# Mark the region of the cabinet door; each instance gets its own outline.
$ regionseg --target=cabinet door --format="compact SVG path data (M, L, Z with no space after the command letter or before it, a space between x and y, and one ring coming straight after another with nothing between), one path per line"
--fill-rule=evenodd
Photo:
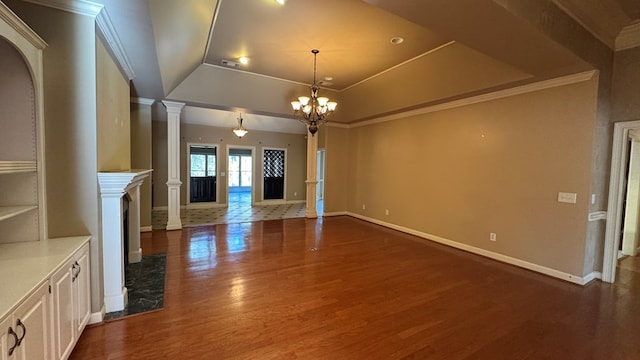
M12 317L8 316L5 320L0 321L0 360L5 360L9 359L9 351L16 343L16 337L10 334L9 330L11 327L11 331L15 331Z
M72 281L73 277L72 264L66 264L51 277L53 316L53 350L55 359L62 359L67 357L71 352L74 342L73 306L72 301L73 296L72 289Z
M21 340L20 344L16 349L14 353L14 358L21 360L50 359L49 323L48 302L48 283L45 283L18 308L14 313L14 328Z
M75 274L73 284L73 292L75 308L74 311L74 320L76 336L79 337L90 318L90 269L88 248L86 245L80 252L75 264Z

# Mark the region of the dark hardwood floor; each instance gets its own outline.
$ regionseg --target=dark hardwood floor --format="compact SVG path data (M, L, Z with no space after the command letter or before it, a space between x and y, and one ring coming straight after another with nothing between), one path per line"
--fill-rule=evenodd
M166 293L163 310L87 327L70 359L471 359L640 359L640 266L620 266L616 285L595 281L583 287L453 249L348 217L336 217L315 220L294 219L188 228L174 232L156 231L141 235L144 253L167 252Z

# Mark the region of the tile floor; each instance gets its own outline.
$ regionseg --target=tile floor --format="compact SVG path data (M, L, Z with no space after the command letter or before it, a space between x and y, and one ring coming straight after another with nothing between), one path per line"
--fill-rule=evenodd
M181 209L180 213L183 227L191 226L225 224L238 223L268 220L305 217L306 203L301 203L274 205L251 206L251 192L230 193L228 207L197 209ZM165 229L168 215L166 210L154 210L152 213L152 225L153 229ZM317 205L317 212L319 216L323 213L323 204L320 200Z

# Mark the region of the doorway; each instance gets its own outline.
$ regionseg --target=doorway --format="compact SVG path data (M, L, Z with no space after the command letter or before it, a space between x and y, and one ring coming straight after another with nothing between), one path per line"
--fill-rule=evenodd
M284 200L286 191L286 149L264 148L263 151L263 200Z
M323 149L317 151L317 174L316 197L316 211L318 215L323 215L324 209L325 170L325 150Z
M189 144L188 148L189 170L188 168L189 175L188 188L189 200L189 204L196 203L207 203L216 202L217 198L217 146L213 145L193 144Z
M615 281L618 253L622 236L623 222L623 217L626 195L626 179L627 166L630 154L629 149L632 143L629 138L635 133L640 132L640 121L614 123L614 131L609 192L603 264L602 280L611 283Z
M229 208L246 207L251 207L253 198L253 148L247 148L233 147L229 148L228 161L228 202Z

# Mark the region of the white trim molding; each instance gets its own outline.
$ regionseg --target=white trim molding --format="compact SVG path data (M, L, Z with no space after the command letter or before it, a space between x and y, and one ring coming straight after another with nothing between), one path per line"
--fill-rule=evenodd
M68 12L86 16L96 17L104 7L104 5L85 0L23 0L25 1L44 6Z
M4 20L7 24L26 39L36 48L41 50L47 47L47 43L25 23L12 11L7 7L4 3L0 2L0 19Z
M615 41L615 50L618 51L625 50L633 48L640 46L640 22L632 25L627 26L621 30L617 37Z
M326 212L322 214L323 217L327 217L344 216L349 216L349 212L345 211L341 211L339 212Z
M105 5L85 0L23 0L35 4L60 10L80 15L94 17L98 28L106 41L108 47L114 55L117 64L130 81L135 77L132 66L110 18L106 9Z
M100 31L107 43L114 56L117 63L129 80L135 79L135 75L133 68L115 28L109 16L106 8L103 8L96 17L96 23Z
M584 285L598 277L596 272L586 276L582 277L516 258L487 250L462 243L435 235L400 226L395 224L389 223L355 213L348 212L347 215L369 222L425 239L425 241L431 241L489 258L495 260L520 267L563 280L580 285Z
M89 319L88 324L97 324L103 322L106 312L105 306L103 305L100 311L96 312L90 314L90 318Z
M136 97L130 97L130 103L132 103L150 106L154 104L156 101L155 99Z

